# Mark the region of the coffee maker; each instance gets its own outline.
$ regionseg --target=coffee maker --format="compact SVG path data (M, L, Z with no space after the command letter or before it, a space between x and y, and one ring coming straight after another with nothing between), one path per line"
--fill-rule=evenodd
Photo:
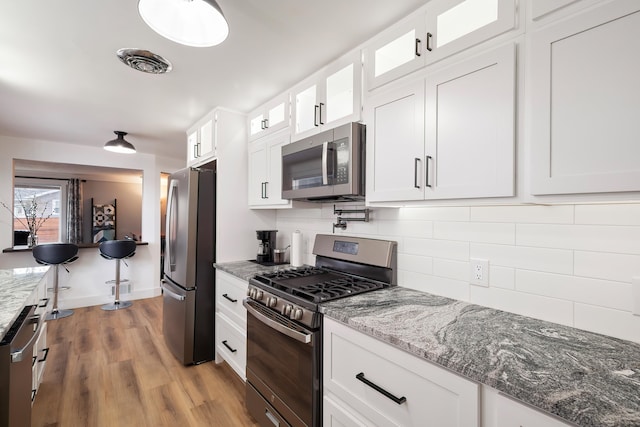
M256 261L261 264L272 263L274 262L274 251L276 243L276 236L277 230L257 230L256 233L259 241L257 254Z

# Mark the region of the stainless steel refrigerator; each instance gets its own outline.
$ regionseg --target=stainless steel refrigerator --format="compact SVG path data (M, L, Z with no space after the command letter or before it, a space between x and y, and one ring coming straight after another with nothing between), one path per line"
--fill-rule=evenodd
M166 344L175 356L185 365L195 364L214 359L215 280L213 264L215 260L216 176L214 162L213 169L201 169L187 168L174 173L169 178L167 202L165 259L162 284L163 294L163 332Z

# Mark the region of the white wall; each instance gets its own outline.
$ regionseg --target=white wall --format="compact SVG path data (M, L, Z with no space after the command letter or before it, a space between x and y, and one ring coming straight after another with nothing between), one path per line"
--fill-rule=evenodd
M398 242L398 279L400 285L432 293L629 340L640 342L640 317L631 314L632 305L631 278L640 275L640 204L586 204L581 205L388 208L373 208L370 223L349 223L346 231L337 230L339 234L394 240ZM281 210L277 214L278 246L289 244L292 232L297 229L303 232L307 264L314 264L312 250L315 233L332 234L333 205L324 204L304 209ZM469 285L470 258L488 259L490 264L489 278L490 286L486 288ZM342 209L355 206L341 204Z
M107 152L103 149L50 141L32 140L0 136L0 200L10 204L13 196L13 159L20 159L134 169L141 169L143 173L142 196L142 236L149 246L139 246L135 257L130 260L130 268L123 268L123 277L130 277L134 282L134 292L130 297L134 299L159 295L160 259L160 172L171 172L178 169L184 165L184 159L172 159L158 158L153 155L139 153L128 155ZM96 248L80 249L80 259L70 266L71 274L62 271L61 280L72 289L61 294L59 305L63 308L98 304L111 301L110 288L103 283L115 276L115 264L100 257ZM30 251L21 253L0 253L0 268L8 268L35 265ZM7 248L12 245L11 226L11 215L6 209L0 209L0 248Z

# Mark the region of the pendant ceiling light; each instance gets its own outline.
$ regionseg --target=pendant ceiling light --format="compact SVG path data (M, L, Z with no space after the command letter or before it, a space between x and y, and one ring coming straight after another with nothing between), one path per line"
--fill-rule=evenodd
M138 7L139 14L149 27L165 38L184 45L196 47L210 47L221 43L227 38L229 31L228 24L219 6L215 0L139 0Z
M120 153L126 153L128 154L137 152L135 148L132 144L125 140L124 141L124 136L127 135L127 132L117 131L113 131L117 136L117 138L109 141L105 144L104 149L110 151Z

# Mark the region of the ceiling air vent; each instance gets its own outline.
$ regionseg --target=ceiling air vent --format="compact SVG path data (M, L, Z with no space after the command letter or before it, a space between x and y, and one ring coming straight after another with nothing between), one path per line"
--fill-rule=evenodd
M136 70L147 73L156 74L161 74L171 71L172 67L171 63L164 58L149 51L141 49L129 48L122 48L117 51L117 56L123 63Z

